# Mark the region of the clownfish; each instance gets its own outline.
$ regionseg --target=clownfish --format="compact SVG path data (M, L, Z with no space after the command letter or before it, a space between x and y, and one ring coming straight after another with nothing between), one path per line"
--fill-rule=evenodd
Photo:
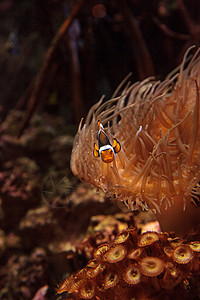
M118 142L116 138L113 138L113 147L111 144L103 126L101 122L99 120L98 123L99 128L98 137L98 147L95 142L94 145L93 155L96 157L100 157L104 163L111 163L115 158L115 154L117 153L121 150L121 146L119 142Z

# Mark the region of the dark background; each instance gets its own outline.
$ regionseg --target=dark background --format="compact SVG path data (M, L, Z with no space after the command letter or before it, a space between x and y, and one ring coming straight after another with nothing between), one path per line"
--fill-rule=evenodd
M130 72L132 72L132 81L141 80L151 75L155 75L157 79L162 79L174 68L180 63L187 48L194 44L198 46L199 38L200 2L195 0L117 0L107 1L85 1L70 28L55 48L53 56L48 66L48 71L40 88L34 110L45 110L50 113L60 115L69 123L77 124L81 117L85 115L90 107L105 93L107 100L121 80ZM45 60L45 56L50 46L60 27L76 5L78 1L51 0L16 1L12 0L1 0L0 5L1 26L0 31L0 81L1 85L0 94L1 114L3 119L10 110L16 108L24 111L28 107L33 90L34 80Z

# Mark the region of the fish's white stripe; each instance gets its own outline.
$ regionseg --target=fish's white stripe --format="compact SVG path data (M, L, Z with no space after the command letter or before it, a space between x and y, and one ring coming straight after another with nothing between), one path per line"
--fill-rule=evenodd
M103 151L110 150L111 149L113 153L114 157L113 157L115 160L115 152L112 146L110 145L105 145L101 147L100 146L99 153L101 158L101 152Z
M100 152L103 151L111 149L114 153L114 150L112 146L110 145L105 145L101 147L100 148L99 150Z

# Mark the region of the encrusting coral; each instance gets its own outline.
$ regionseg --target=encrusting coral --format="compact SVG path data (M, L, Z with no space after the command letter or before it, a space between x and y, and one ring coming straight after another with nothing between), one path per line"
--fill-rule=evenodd
M157 212L156 216L161 225L162 230L166 231L173 230L179 233L188 231L199 225L199 196L200 190L199 186L200 176L200 119L199 112L200 57L198 49L188 64L187 57L191 47L186 53L182 63L177 71L173 72L162 82L149 78L141 82L137 82L131 85L127 83L120 95L116 96L125 84L126 80L121 84L111 100L102 104L102 99L92 107L88 114L84 125L80 124L74 143L71 160L72 172L80 178L105 191L107 195L124 202L132 210L140 208L144 209L149 208ZM93 156L93 146L97 141L98 120L102 122L111 144L115 137L121 145L121 150L111 163L105 163L98 157Z
M106 243L99 246L94 254L94 259L90 260L84 269L66 279L60 286L56 292L61 293L66 292L73 293L73 299L120 299L124 300L135 299L161 299L162 296L173 296L169 299L186 299L187 291L185 288L186 280L190 280L191 274L198 276L200 275L199 263L200 251L200 241L193 241L186 243L184 240L171 237L166 233L147 232L140 235L136 227L125 230L118 234L114 241L110 244Z

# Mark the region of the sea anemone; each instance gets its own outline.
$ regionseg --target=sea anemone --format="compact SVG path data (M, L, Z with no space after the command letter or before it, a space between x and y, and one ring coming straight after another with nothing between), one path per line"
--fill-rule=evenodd
M124 273L124 280L129 284L133 285L138 284L141 280L141 275L139 270L137 266L133 264L132 264L128 266Z
M126 255L126 250L124 246L120 244L118 245L116 245L112 248L105 254L105 258L103 258L107 261L111 263L115 263L122 260Z
M123 232L119 233L115 240L115 244L119 244L123 243L129 238L129 234L131 233L128 232Z
M104 253L109 249L109 245L106 243L101 245L97 248L97 249L94 254L95 257L97 257L103 253Z
M105 269L105 265L98 263L94 261L91 261L87 266L86 276L90 278L96 277L98 275Z
M104 288L104 289L108 289L115 286L117 284L118 280L119 277L117 273L113 271L110 271L106 274L105 279L103 284Z
M139 249L133 249L129 252L128 257L130 259L139 260L137 259L141 256L143 249L141 248L137 248Z
M197 50L192 59L188 62L188 54L192 47L186 52L182 63L178 69L167 76L163 82L157 81L151 77L141 82L137 82L131 85L124 80L111 99L103 104L103 98L91 108L85 121L81 121L74 143L71 160L71 166L73 173L83 180L88 182L106 192L109 196L124 202L132 211L139 208L146 209L151 208L156 214L157 218L161 225L162 230L167 231L171 230L181 233L189 231L199 225L200 165L200 110L199 105L200 67L200 50ZM114 137L120 144L122 148L111 163L105 163L100 158L93 155L93 147L97 140L98 120L102 123L112 145Z
M191 249L196 252L200 252L200 244L197 240L197 242L191 242L190 245Z
M193 257L192 251L190 247L187 245L180 245L176 247L173 252L172 256L175 261L180 264L187 264Z
M156 257L144 257L140 262L140 271L143 275L150 276L156 276L162 273L164 269L164 265L162 260Z
M141 247L148 245L150 245L159 240L159 236L158 233L154 232L147 232L142 235L141 236L138 242L138 246Z
M86 281L88 282L83 282L85 283L81 285L79 289L79 296L84 299L89 299L93 298L93 297L95 294L95 283L92 281Z

